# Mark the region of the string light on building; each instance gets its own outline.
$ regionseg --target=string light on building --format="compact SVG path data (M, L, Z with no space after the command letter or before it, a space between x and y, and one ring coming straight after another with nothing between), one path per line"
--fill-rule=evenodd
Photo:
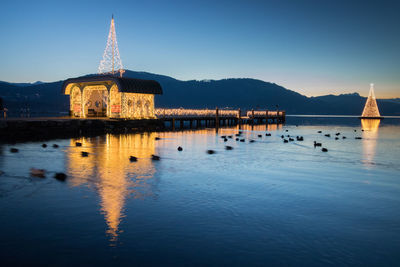
M119 72L121 77L124 72L123 66L121 60L116 36L115 25L113 15L112 17L106 47L103 54L103 58L100 62L98 69L98 73L101 74L111 73L112 74Z

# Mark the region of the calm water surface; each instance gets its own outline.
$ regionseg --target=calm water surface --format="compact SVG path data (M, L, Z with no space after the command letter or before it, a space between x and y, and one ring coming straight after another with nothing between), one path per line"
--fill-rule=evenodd
M213 129L193 131L115 135L67 140L52 140L45 149L38 142L0 146L0 255L3 263L25 265L133 265L275 265L300 266L343 265L400 266L400 124L398 119L361 122L355 118L289 118L287 125L243 126L240 130L247 142L237 142L234 138L224 142L220 135L230 135L240 132L238 128L220 129L218 133ZM304 141L283 144L281 134L304 135ZM29 177L30 167L47 169L47 178ZM64 183L52 178L55 172L65 172L69 177ZM322 143L329 150L326 154L312 145L314 140ZM161 161L151 161L151 154L161 155ZM133 155L140 159L132 164L128 158ZM81 151L89 151L89 157L81 158ZM208 149L216 150L216 154L209 155L204 152ZM19 148L19 153L9 153L11 147ZM234 150L224 150L225 145L233 146ZM58 149L50 147L54 143L61 145ZM77 141L82 142L82 147L74 146ZM331 133L331 138L325 137L324 133ZM177 151L178 146L184 147L182 152ZM272 137L265 137L266 132L271 133ZM339 141L334 138L339 131Z

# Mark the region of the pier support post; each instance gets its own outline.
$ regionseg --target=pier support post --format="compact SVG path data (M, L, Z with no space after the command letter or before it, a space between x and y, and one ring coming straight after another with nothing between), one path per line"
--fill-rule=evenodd
M216 107L215 114L216 118L215 116L215 127L218 128L219 128L219 112L218 107Z

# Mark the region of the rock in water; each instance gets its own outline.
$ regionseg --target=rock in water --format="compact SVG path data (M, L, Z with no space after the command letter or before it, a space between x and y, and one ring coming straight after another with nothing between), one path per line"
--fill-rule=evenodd
M31 168L30 171L30 175L35 177L44 178L45 178L45 171L46 170L42 169Z
M160 159L160 156L154 155L152 155L152 160L157 161L161 160Z
M54 176L55 179L61 181L65 181L67 177L66 174L62 173L56 173Z

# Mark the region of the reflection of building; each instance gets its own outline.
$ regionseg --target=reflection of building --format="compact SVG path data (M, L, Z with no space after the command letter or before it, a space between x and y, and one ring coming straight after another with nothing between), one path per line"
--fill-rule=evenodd
M361 119L361 123L363 131L363 149L364 163L369 166L373 164L374 159L376 151L376 145L378 137L378 130L380 123L380 119Z
M155 118L154 111L154 94L162 94L161 86L158 82L150 80L143 80L119 77L111 75L99 75L95 76L67 79L63 85L63 93L70 96L70 112L72 116L85 118L86 117L100 117L123 118L137 119L150 118Z
M83 138L71 140L71 147L67 154L67 164L68 176L71 176L70 183L73 186L80 186L85 185L95 188L100 197L100 204L108 228L107 232L111 237L115 241L119 233L119 225L124 215L124 207L127 197L142 198L153 195L153 183L152 179L155 172L153 164L150 158L155 152L155 133L147 133L145 134L117 135L107 135L102 137L90 138ZM83 159L80 153L83 149L89 152L89 157ZM139 158L137 162L131 163L128 158L133 155ZM82 143L82 147L75 147L76 140Z

